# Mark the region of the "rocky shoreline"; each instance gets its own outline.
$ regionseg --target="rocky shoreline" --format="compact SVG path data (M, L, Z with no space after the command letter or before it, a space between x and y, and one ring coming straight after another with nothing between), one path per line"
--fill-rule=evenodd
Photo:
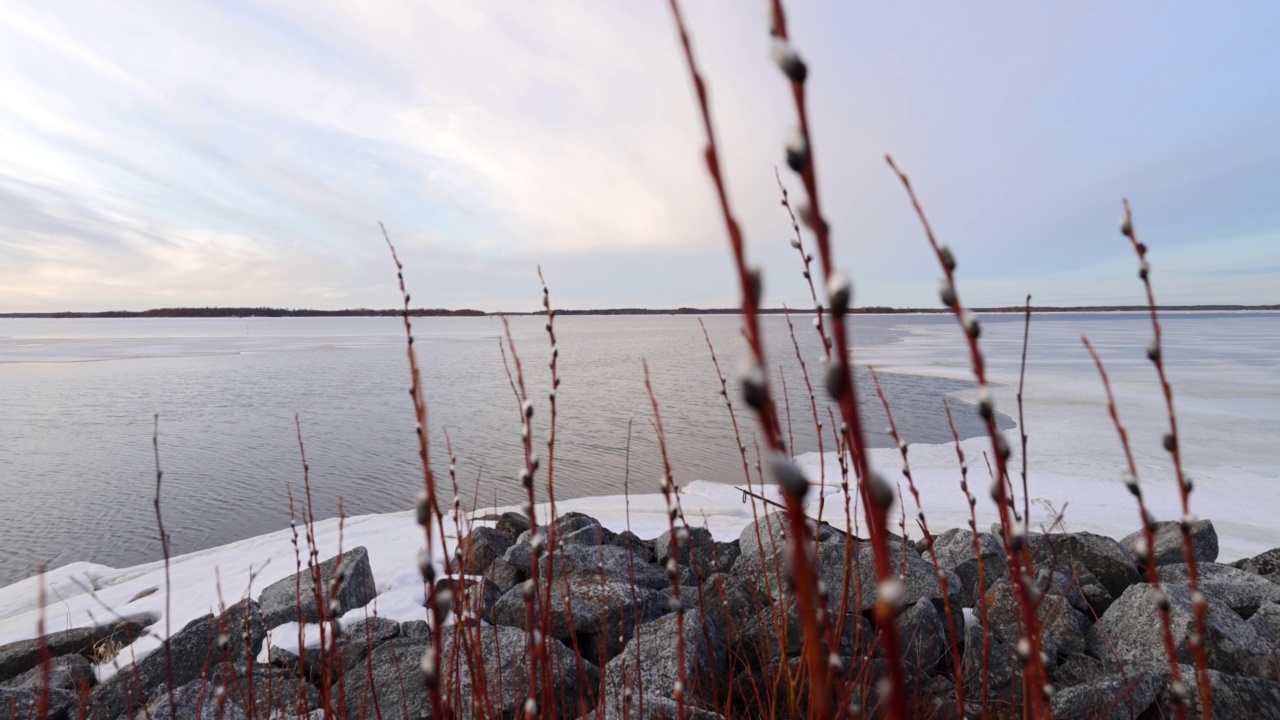
M452 609L452 622L443 628L439 680L447 714L458 719L522 715L528 692L527 577L553 578L547 604L546 683L558 718L676 718L676 684L692 718L787 716L804 710L803 640L799 617L783 577L789 528L779 514L763 515L731 542L717 541L705 528L682 529L675 557L670 532L653 539L612 532L587 515L571 512L555 520L556 552L539 553L523 516L508 512L473 530L459 541L453 578L437 579L437 596ZM318 717L326 698L338 717L432 717L421 666L431 630L424 621L400 623L376 616L376 587L366 550L358 547L319 565L321 599L309 571L283 579L216 615L204 616L175 631L167 647L153 651L98 684L93 666L149 629L136 622L72 630L0 647L0 718L50 718L165 718L214 718ZM1173 717L1175 697L1157 606L1167 601L1192 716L1200 715L1191 651L1192 601L1178 524L1159 523L1153 549L1163 593L1150 584L1134 554L1145 550L1139 533L1119 540L1085 532L1029 535L1046 659L1052 681L1054 716L1061 719ZM933 547L891 537L891 550L904 584L904 610L896 621L914 717L958 717L956 682L963 686L966 717L1022 716L1017 614L997 527L989 534L953 529L934 538ZM1204 519L1191 528L1201 588L1208 605L1208 652L1216 718L1280 718L1280 548L1230 564L1219 564L1217 534ZM872 617L876 588L870 544L826 524L816 527L815 569L824 589L838 647L823 649L860 708L874 713L876 681L888 672ZM290 621L312 623L366 607L370 618L347 625L326 653L317 648L294 652L265 642L268 632ZM929 557L936 553L946 590Z

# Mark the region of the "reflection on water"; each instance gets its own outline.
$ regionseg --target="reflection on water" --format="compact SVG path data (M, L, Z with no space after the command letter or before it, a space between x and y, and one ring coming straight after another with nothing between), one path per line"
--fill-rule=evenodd
M121 567L159 558L153 513L154 469L150 446L153 413L159 413L165 519L179 554L282 528L289 522L288 485L302 482L293 414L300 413L318 517L336 515L339 496L348 515L407 509L420 486L401 327L395 318L0 320L0 561L0 586L30 574L39 562L54 566L84 559ZM648 359L678 481L742 482L741 461L697 318L690 316L598 317L565 316L557 319L561 376L554 482L558 498L622 493L629 460L631 491L651 493L661 471L640 364ZM414 321L428 398L435 466L446 479L445 428L458 458L459 494L465 504L519 503L519 415L497 345L502 323L496 318L425 318ZM911 442L937 443L951 440L941 406L943 395L969 387L957 381L903 375L880 376L905 438ZM789 402L795 453L818 449L809 398L783 317L764 318L780 405ZM545 456L549 351L541 318L511 319L531 395L536 400L535 444ZM861 348L894 343L909 323L951 322L946 317L855 317L855 340ZM732 374L745 355L737 317L705 317L723 369ZM884 416L865 371L858 371L869 442L888 447ZM821 347L806 318L795 318L798 340L816 384ZM963 437L982 433L976 414L965 409L956 414ZM745 444L753 448L754 418L742 413ZM819 416L828 417L821 391Z

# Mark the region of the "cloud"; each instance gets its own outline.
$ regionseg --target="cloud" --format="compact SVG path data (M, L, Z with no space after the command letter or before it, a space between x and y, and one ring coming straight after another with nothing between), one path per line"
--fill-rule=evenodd
M661 4L603 3L475 4L403 1L356 6L345 2L167 3L142 13L108 2L13 4L0 17L0 143L0 310L143 308L158 305L387 306L396 299L376 222L384 220L403 250L418 297L427 305L502 309L537 301L532 268L541 261L566 306L730 304L735 295L721 221L700 156L703 140L670 18ZM1268 129L1280 122L1280 103L1255 82L1280 56L1262 28L1280 26L1277 13L1260 9L1250 23L1205 12L1182 18L1100 6L1010 13L990 4L917 16L910 8L853 9L833 2L795 10L794 30L813 67L811 94L820 177L840 260L857 280L859 303L932 305L934 270L913 217L880 157L893 150L914 176L940 234L957 249L975 298L995 298L1025 283L1052 288L1045 296L1117 302L1133 289L1113 230L1120 194L1133 194L1153 243L1182 249L1187 277L1248 277L1248 281L1179 284L1186 301L1275 302L1267 283L1280 261L1274 243L1230 239L1275 236L1280 212L1260 189L1280 182L1280 145ZM783 83L770 65L760 14L722 0L685 8L710 91L732 198L774 303L808 304L772 176L792 115ZM1112 22L1154 16L1152 32L1118 36ZM1251 253L1247 268L1231 259L1237 251Z

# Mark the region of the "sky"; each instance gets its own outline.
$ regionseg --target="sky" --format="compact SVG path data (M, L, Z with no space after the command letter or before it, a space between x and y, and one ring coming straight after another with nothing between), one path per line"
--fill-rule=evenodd
M723 307L737 304L738 292L726 235L702 157L702 128L666 1L381 0L376 2L0 0L0 312L131 310L174 306L393 307L399 300L393 267L377 225L383 222L400 249L415 306L518 311L538 308L541 264L558 307ZM1150 246L1156 295L1163 303L1279 303L1280 289L1280 4L1264 0L1229 3L1157 2L1008 3L979 0L965 3L790 2L791 37L810 68L811 142L838 266L853 279L855 305L935 306L938 268L901 188L883 160L889 152L910 175L938 235L957 255L960 295L970 305L1018 305L1029 292L1040 305L1138 304L1144 300L1133 253L1117 230L1123 196L1132 200L1138 235ZM787 85L770 60L763 2L685 0L685 15L707 80L732 203L744 230L752 263L763 267L766 305L810 305L774 177L800 188L783 161L783 143L796 118Z

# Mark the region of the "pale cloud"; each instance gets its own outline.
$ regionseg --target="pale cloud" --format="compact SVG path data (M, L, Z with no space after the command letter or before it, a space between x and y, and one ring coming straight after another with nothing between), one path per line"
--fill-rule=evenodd
M390 306L396 299L376 222L383 219L403 250L418 299L431 306L518 308L537 301L533 266L542 262L566 307L726 305L735 297L722 226L701 158L702 133L664 3L387 2L278 2L239 7L213 2L157 4L144 12L107 2L0 3L0 94L0 310L143 308L158 305ZM1009 12L993 2L918 16L908 8L854 9L822 3L793 9L795 32L811 63L815 145L838 256L855 278L861 304L932 305L935 271L908 205L880 158L890 150L910 169L941 235L957 249L972 303L1007 304L1032 291L1043 302L1130 302L1133 261L1114 231L1121 194L1133 194L1152 245L1169 251L1170 302L1275 302L1280 144L1267 128L1280 122L1280 103L1262 87L1280 55L1265 29L1280 30L1280 13L1264 10L1233 19L1198 10L1175 17L1152 3L1118 10L1105 5ZM707 78L732 196L756 262L765 266L770 303L807 304L772 176L792 114L784 85L769 62L760 12L728 0L686 7ZM1138 19L1146 31L1121 36L1111 24Z

